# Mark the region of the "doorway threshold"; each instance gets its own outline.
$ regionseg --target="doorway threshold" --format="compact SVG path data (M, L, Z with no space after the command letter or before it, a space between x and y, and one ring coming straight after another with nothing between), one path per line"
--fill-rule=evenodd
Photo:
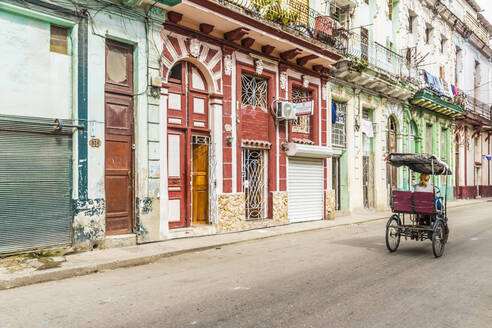
M190 227L170 229L168 237L171 239L191 237L211 235L216 234L217 232L215 225L209 224L197 224Z

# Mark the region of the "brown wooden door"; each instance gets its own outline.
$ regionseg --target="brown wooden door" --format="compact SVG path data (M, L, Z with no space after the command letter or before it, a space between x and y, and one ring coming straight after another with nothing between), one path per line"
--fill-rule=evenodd
M106 205L106 233L110 235L123 234L132 232L134 224L134 157L133 153L134 135L133 82L133 47L128 45L109 40L106 44L106 73L105 96L105 183Z
M192 219L193 223L204 224L209 224L209 210L208 205L209 193L208 188L209 184L208 173L208 154L209 148L208 144L193 144L192 147Z

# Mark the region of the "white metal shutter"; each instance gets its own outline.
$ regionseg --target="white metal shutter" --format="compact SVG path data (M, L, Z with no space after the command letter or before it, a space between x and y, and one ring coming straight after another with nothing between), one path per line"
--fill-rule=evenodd
M295 222L319 220L323 220L324 200L324 180L323 159L310 159L290 158L288 170L288 212L290 222Z

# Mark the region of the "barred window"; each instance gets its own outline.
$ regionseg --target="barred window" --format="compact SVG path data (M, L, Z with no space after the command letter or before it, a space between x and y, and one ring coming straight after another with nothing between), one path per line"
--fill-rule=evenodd
M303 116L298 116L296 120L294 120L292 126L292 132L309 133L310 131L310 116L308 115L301 115ZM292 90L292 98L295 102L296 99L304 98L308 98L312 96L312 92L308 90L293 87Z
M267 79L253 76L245 74L241 74L241 98L242 106L252 106L256 108L267 109L267 95L268 83Z
M332 145L342 147L346 147L346 124L345 126L346 118L346 113L347 103L333 102L336 106L336 122L332 126Z

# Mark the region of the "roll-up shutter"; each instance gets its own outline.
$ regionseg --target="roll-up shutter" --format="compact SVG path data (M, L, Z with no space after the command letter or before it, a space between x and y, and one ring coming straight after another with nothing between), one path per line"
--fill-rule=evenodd
M290 222L296 222L318 220L323 219L324 199L324 172L322 159L312 159L290 158L288 170L288 210Z
M0 254L11 253L21 251L54 246L69 245L71 241L71 219L72 215L71 194L71 130L55 133L52 126L40 124L18 122L14 123L0 120ZM37 132L26 132L29 130Z

